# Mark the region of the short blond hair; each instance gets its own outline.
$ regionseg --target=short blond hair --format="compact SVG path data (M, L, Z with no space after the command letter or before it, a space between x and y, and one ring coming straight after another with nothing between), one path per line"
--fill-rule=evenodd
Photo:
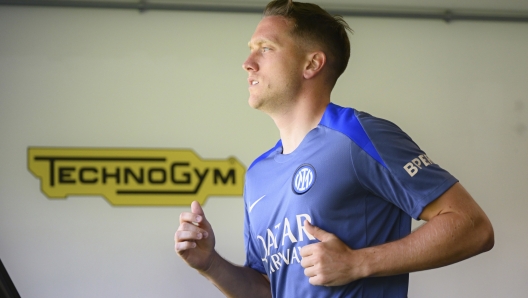
M334 83L347 67L350 56L350 42L346 31L353 32L342 16L337 15L333 16L317 5L310 3L294 2L291 0L274 0L267 5L264 11L264 16L281 16L293 22L293 27L292 34L305 42L320 46L327 57L327 62L333 75Z

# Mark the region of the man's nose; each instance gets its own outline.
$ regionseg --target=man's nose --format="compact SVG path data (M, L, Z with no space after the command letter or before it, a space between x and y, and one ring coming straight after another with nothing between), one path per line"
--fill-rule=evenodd
M251 54L250 54L248 58L246 60L242 65L242 68L247 71L257 71L258 69L258 67L253 58Z

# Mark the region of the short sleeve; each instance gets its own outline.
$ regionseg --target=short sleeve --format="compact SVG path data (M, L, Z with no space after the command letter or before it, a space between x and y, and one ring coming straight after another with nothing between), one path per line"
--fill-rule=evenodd
M425 206L437 198L458 181L458 180L428 157L410 137L392 122L372 116L366 113L356 112L356 117L368 137L371 147L379 156L378 160L364 150L351 150L351 156L356 174L364 187L378 196L394 204L417 220Z

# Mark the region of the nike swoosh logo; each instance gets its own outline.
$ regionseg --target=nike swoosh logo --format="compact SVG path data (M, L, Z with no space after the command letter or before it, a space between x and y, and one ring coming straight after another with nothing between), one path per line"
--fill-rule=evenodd
M250 214L252 210L256 204L266 196L267 195L264 195L258 199L252 204L249 206L249 212Z

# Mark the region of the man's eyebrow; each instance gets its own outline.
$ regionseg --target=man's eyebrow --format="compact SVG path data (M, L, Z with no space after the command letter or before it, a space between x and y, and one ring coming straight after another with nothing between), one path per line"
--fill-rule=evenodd
M273 40L265 39L260 39L253 42L251 41L248 42L248 46L251 50L253 45L254 48L255 47L261 46L263 44L277 45L277 42L271 41Z
M259 40L258 41L254 41L254 42L250 41L248 42L248 46L251 50L254 47L256 47L260 46L264 43L266 42L263 40Z

